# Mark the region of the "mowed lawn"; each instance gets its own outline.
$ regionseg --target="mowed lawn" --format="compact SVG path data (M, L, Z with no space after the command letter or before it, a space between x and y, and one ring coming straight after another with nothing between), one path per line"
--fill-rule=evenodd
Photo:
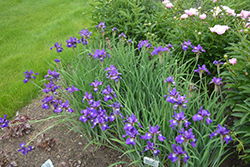
M87 19L88 12L91 8L86 0L35 0L0 0L0 117L6 114L10 117L14 116L16 111L25 105L27 105L32 99L37 97L42 91L29 82L25 84L23 83L24 78L23 71L32 70L39 73L38 79L34 82L43 87L44 83L40 80L43 80L49 68L53 68L49 64L53 64L57 54L56 50L50 50L50 48L56 42L62 43L65 52L59 53L65 56L70 56L69 49L66 48L66 40L71 36L80 37L79 32L81 29L89 27L91 21Z

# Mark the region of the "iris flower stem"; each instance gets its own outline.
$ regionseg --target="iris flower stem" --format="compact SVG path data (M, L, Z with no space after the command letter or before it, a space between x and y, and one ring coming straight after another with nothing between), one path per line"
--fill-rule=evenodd
M178 167L182 166L181 165L180 163L181 161L181 156L179 154L178 159Z
M220 159L223 148L223 142L224 144L223 137L224 136L220 136L221 146L219 154L213 165L213 167L214 167L219 159Z

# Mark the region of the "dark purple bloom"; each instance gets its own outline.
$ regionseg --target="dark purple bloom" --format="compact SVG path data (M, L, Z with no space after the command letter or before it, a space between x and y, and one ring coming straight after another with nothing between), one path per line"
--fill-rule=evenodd
M133 43L132 39L130 39L126 42L130 44L131 43Z
M23 153L25 155L27 155L28 152L33 150L32 147L33 146L28 146L28 148L25 147L25 142L24 142L20 144L21 149L17 151Z
M176 98L175 100L176 96L180 93L176 91L176 88L173 88L172 91L167 91L170 93L168 95L164 95L164 98L168 97L167 100L167 102L169 102L173 104L176 102Z
M152 150L151 151L155 156L155 157L160 153L158 152L161 152L154 147L159 147L153 143L152 144L149 140L147 143L147 146L146 146L144 151L141 153L143 153L148 150Z
M226 126L222 127L219 123L217 126L217 129L219 129L214 131L216 132L212 132L210 135L210 139L215 136L219 134L220 134L221 138L223 138L226 142L228 145L229 140L233 141L233 139L232 139L230 134L229 136L230 130L228 130Z
M60 86L56 86L52 80L51 79L50 83L46 84L47 83L44 84L46 88L44 89L43 90L44 93L49 93L50 91L55 94L57 94L56 91L59 87L60 89Z
M90 86L94 86L94 89L93 89L96 93L99 89L98 88L99 85L103 85L103 82L98 82L97 78L94 83L93 81L90 85Z
M216 65L225 64L223 62L215 60L215 61L212 63Z
M62 52L63 50L63 48L61 46L62 44L59 45L58 42L56 42L53 47L49 48L52 50L52 48L56 48L58 53Z
M99 22L101 23L97 26L100 27L102 29L106 29L105 22Z
M39 73L35 73L35 74L34 73L33 70L30 70L30 72L27 70L28 71L24 72L25 78L23 81L25 83L27 83L29 80L33 78L34 79L36 79L36 77L31 75L34 75L32 74L36 75L39 75Z
M74 85L71 85L73 86L65 89L68 90L68 91L71 95L74 91L80 91L77 87L76 89Z
M213 122L209 117L211 114L208 110L204 110L203 107L201 107L197 114L193 116L193 120L196 121L200 121L206 118L207 125L208 124L209 124Z
M143 136L141 136L141 139L148 140L152 138L150 137L157 135L158 133L158 138L160 141L164 141L166 138L160 133L162 132L157 130L159 130L159 125L158 125L151 127L151 125L149 125L149 133L147 133Z
M184 141L184 145L187 146L189 140L191 140L190 144L192 145L190 146L196 147L195 143L197 140L195 137L195 136L192 131L192 129L191 127L188 131L184 131L184 128L183 128L179 131L180 135L178 135L175 139L177 143L178 144L182 144Z
M98 101L92 101L91 104L89 100L89 104L91 105L91 108L97 109L101 107L100 103L99 99Z
M187 42L184 40L182 41L185 42L181 44L182 46L182 48L185 52L188 48L190 44L191 46L191 43L189 39Z
M56 59L55 58L55 62L58 63L62 60Z
M219 78L213 77L212 81L208 84L214 83L215 85L219 85L223 83L221 82L222 78Z
M106 73L107 78L111 78L111 79L116 81L114 82L118 82L120 78L122 80L121 76L119 76L123 74L118 72L118 71L112 63L110 66L110 67L105 68L105 71L108 71L107 75Z
M188 108L187 107L187 105L183 103L188 103L188 100L185 100L186 96L187 95L181 96L179 94L175 100L175 103L173 107L176 111L178 107Z
M77 43L81 43L82 42L75 37L68 37L71 39L65 41L67 42L67 47L71 48L70 47L76 48L77 44Z
M88 44L87 40L83 37L79 40L81 41L83 45L87 45Z
M189 156L188 156L186 151L183 151L183 148L181 146L173 144L172 146L173 148L174 153L170 153L169 157L168 155L168 160L169 158L172 162L173 163L178 160L179 156L184 156L183 162L184 161L186 164L187 162L187 161L189 158Z
M126 139L126 144L129 145L134 145L132 146L136 145L135 140L136 136L140 134L139 133L137 129L136 128L132 126L131 128L125 129L124 127L126 134L121 136L124 138L127 136L128 136L130 137Z
M127 120L122 121L124 122L128 122L125 124L124 130L127 130L133 127L135 125L133 124L137 122L138 123L140 128L142 128L141 124L138 122L138 120L134 114L132 113L130 118L128 114L127 116Z
M151 46L151 45L147 39L143 41L143 40L140 41L138 45L138 50L140 50L144 45L146 48L150 48Z
M204 63L204 66L203 64L201 68L199 64L198 65L198 69L194 70L194 72L196 72L200 74L202 74L205 70L210 76L210 73L206 67Z
M119 37L126 38L127 38L125 34L123 33L122 33L117 37L121 38Z
M88 120L93 120L97 114L97 110L96 109L87 107L87 109L81 110L81 114L85 114L83 115L78 119L84 123Z
M109 129L108 125L106 124L109 120L109 118L106 114L106 110L101 108L99 108L99 110L97 112L97 118L96 116L92 122L93 124L92 128L93 128L97 125L95 124L99 124L104 132L105 130Z
M110 55L106 53L104 49L100 50L96 49L96 51L94 55L93 56L95 60L97 58L102 62L104 59L105 58L108 56L110 58L112 57Z
M164 48L161 47L163 46L159 46L159 47L156 48L155 46L154 49L151 53L152 57L154 54L156 55L160 54L160 56L163 52L168 51L170 50L166 47Z
M56 72L56 68L54 71L51 71L49 68L48 73L49 74L45 75L45 79L48 80L53 80L57 81L58 79L61 80L59 79L60 73Z
M82 37L89 38L90 37L92 33L87 29L83 30L83 28L79 33Z
M112 30L112 32L119 31L117 32L121 31L117 28L115 26Z
M191 123L187 121L186 116L183 116L186 114L182 111L181 113L177 113L177 115L175 111L175 113L172 117L175 119L171 119L169 122L171 123L170 128L171 126L174 130L176 125L177 127L179 123L180 127L181 126L183 121L186 128L187 127L191 124Z
M207 52L204 50L203 49L200 45L199 43L197 46L197 47L193 45L190 47L193 48L192 52L196 53Z
M85 95L83 98L82 102L83 104L85 99L91 104L94 100L93 101L94 97L93 98L92 93L88 93L86 90Z
M173 44L167 44L166 46L170 51L171 48L174 49L172 45Z
M0 122L1 128L8 127L9 121L6 119L7 115L4 115L4 118L1 118L0 116Z
M105 94L104 99L104 101L108 102L106 101L111 100L113 99L112 95L112 93L114 97L117 97L115 93L116 92L112 90L114 89L110 88L110 85L107 85L107 88L103 90L102 89L102 94Z
M166 83L166 82L170 83L174 83L172 84L175 85L174 78L175 77L171 76L167 78L163 81Z
M118 102L114 102L112 105L108 105L108 107L112 107L113 109L113 114L116 115L120 115L123 120L124 118L120 112L120 107L125 107L123 106L117 101Z

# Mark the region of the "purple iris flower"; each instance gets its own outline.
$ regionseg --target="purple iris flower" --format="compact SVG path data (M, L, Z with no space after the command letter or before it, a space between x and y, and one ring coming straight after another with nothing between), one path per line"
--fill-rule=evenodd
M88 41L83 37L79 40L81 41L83 45L87 45L88 43Z
M71 95L74 91L80 91L80 89L74 87L76 86L72 85L73 86L65 89L68 90L68 91Z
M203 107L201 107L197 114L193 116L193 120L196 121L200 121L206 118L207 125L208 124L209 124L213 122L210 118L209 116L212 114L207 110L203 109Z
M83 102L84 104L85 98L89 103L90 105L94 100L93 101L94 97L93 98L92 93L88 93L86 90L85 95L86 96L83 96L82 104Z
M110 66L110 67L105 68L105 71L108 71L107 75L106 73L107 78L111 78L111 80L115 80L115 82L118 82L120 78L122 80L121 76L119 76L123 74L118 72L118 71L112 63Z
M196 53L207 52L204 50L203 49L200 45L199 43L197 46L197 47L193 45L190 47L193 48L192 52Z
M154 147L159 147L153 143L152 141L152 144L149 140L147 143L147 146L146 146L144 151L141 153L143 153L148 150L152 150L151 151L155 156L155 157L161 152Z
M28 146L28 148L25 147L25 142L24 142L20 144L21 149L17 151L23 153L25 155L27 155L28 152L33 150L32 147L33 146Z
M152 138L152 136L157 135L158 133L158 138L160 141L164 141L166 138L160 133L162 132L157 130L159 130L159 125L158 125L151 127L150 123L149 126L149 133L147 133L143 136L140 137L141 139L148 140Z
M100 27L102 29L106 29L105 22L99 22L101 23L97 26Z
M214 83L215 85L219 85L223 83L221 82L222 78L219 78L213 77L212 81L208 84Z
M72 48L70 47L76 48L77 44L77 43L81 43L82 42L75 37L68 37L71 39L67 40L66 39L67 45L67 47Z
M130 44L133 43L132 39L128 39L130 40L126 40L128 41L126 42Z
M196 72L200 74L201 75L205 70L210 76L210 73L206 67L204 63L201 68L199 64L198 65L198 69L194 70L194 72Z
M103 85L103 82L98 82L97 78L94 83L93 81L90 85L90 86L94 86L94 89L93 89L96 93L99 89L98 88L99 85Z
M90 37L92 33L87 29L83 30L83 28L79 33L82 37L89 38Z
M186 151L183 151L183 148L181 146L173 144L172 146L173 148L174 153L170 153L169 157L168 155L168 160L169 158L172 162L173 163L178 160L179 157L183 155L184 155L184 159L183 160L186 164L187 162L187 161L189 158L189 156L188 156Z
M99 100L97 101L92 101L91 104L90 103L89 101L90 106L91 105L91 108L97 109L101 107L100 101Z
M1 118L0 116L0 120L1 128L8 127L8 125L9 121L6 119L7 115L4 115L4 118Z
M170 83L174 83L173 84L175 87L174 77L172 76L169 77L164 80L165 84L166 82Z
M181 113L177 113L177 115L175 111L175 113L172 117L175 119L171 119L169 122L171 123L170 128L171 126L174 130L176 125L177 127L179 123L180 127L181 127L183 121L186 128L191 124L191 123L187 121L186 116L183 116L186 114L182 111Z
M97 57L101 62L105 60L103 59L106 58L108 56L110 58L112 57L110 55L106 53L104 49L100 50L96 49L96 51L93 56L95 60Z
M151 53L152 57L154 54L156 55L160 54L160 56L163 52L168 51L170 50L166 47L164 48L161 46L157 47L158 48L154 47L154 49Z
M58 63L62 60L56 59L55 58L55 62Z
M189 39L187 42L184 40L182 41L185 42L181 44L182 46L182 48L185 52L188 48L190 44L191 46L191 43Z
M60 73L56 72L56 68L54 71L52 71L49 69L48 68L48 73L49 74L45 75L45 79L48 80L56 80L54 81L60 80L59 75L60 77Z
M175 48L171 45L173 44L167 44L166 46L170 51L170 49L174 49Z
M57 94L56 91L59 87L60 89L60 86L56 86L52 80L51 79L50 83L46 84L47 83L44 84L46 88L44 89L43 90L44 93L49 93L50 91L55 94Z
M88 121L86 120L93 120L94 118L97 114L97 110L96 109L87 107L87 109L81 110L81 114L85 114L83 115L78 119L84 123Z
M121 38L119 37L126 38L127 38L125 34L123 33L122 33L117 37Z
M122 121L126 123L124 129L125 130L127 130L133 127L135 122L137 122L138 123L140 128L142 128L142 126L138 121L138 120L134 114L132 113L130 118L128 114L127 116L127 120Z
M45 110L49 109L50 104L54 104L55 102L52 94L51 96L47 96L41 101L44 102L42 106L42 108L46 109Z
M108 107L112 107L113 109L113 114L111 115L120 115L123 120L124 118L121 113L120 110L121 107L125 107L123 106L117 101L116 103L115 101L112 105L108 105Z
M219 129L214 131L216 132L212 132L210 135L210 139L215 136L219 134L220 134L221 138L223 138L226 142L228 145L229 140L233 141L233 139L232 139L230 134L229 136L230 130L228 130L226 126L222 127L219 123L217 126L217 129Z
M121 31L117 28L115 26L112 30L112 32L119 31L117 32Z
M126 134L121 136L124 138L127 136L128 136L130 137L126 139L126 144L128 145L132 145L132 146L136 145L135 140L136 136L140 134L139 133L137 129L136 128L132 126L131 128L125 129Z
M99 124L104 132L106 130L110 128L108 127L107 123L109 120L109 118L106 114L106 110L101 108L99 108L99 110L97 112L97 117L95 118L94 119L92 123L93 123L92 129L93 128L97 125L95 124Z
M23 81L25 83L27 83L29 80L33 78L34 79L36 79L36 77L31 75L34 75L32 74L36 75L39 75L39 73L35 73L35 74L34 73L33 70L30 70L30 72L27 70L28 71L24 72L25 78Z
M167 102L169 102L173 104L176 102L176 98L175 100L176 96L180 93L177 91L176 92L176 88L173 88L172 91L167 91L170 93L168 95L164 95L164 98L167 98Z
M187 105L183 103L188 103L188 100L185 100L186 96L187 95L181 96L179 94L175 100L175 102L173 108L174 110L177 110L178 107L182 108L180 107L187 108Z
M192 145L190 146L196 147L195 143L197 140L195 137L195 136L192 131L192 129L191 127L188 131L184 131L184 128L181 128L181 130L179 130L180 135L178 135L175 139L178 145L180 143L181 145L184 141L184 144L186 147L189 141L190 140L191 140L190 144Z
M114 92L112 88L110 88L110 85L107 85L107 88L103 90L102 89L102 94L105 94L104 99L104 101L108 102L106 101L111 100L113 99L112 95L112 93L114 97L117 97L115 91Z
M58 53L62 52L63 50L62 46L61 48L62 42L59 46L58 42L56 42L53 47L49 48L52 50L54 48L56 48Z
M225 64L223 62L215 60L215 61L212 63L216 65Z
M137 46L138 46L138 50L139 50L144 46L149 49L151 46L151 45L147 39L143 41L142 39Z

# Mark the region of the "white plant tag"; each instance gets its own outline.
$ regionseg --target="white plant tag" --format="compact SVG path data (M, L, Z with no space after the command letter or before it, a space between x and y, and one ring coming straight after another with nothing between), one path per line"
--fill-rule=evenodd
M40 167L54 167L50 159L49 159Z
M144 164L146 164L154 167L158 167L159 163L159 161L153 159L148 157L144 157Z

